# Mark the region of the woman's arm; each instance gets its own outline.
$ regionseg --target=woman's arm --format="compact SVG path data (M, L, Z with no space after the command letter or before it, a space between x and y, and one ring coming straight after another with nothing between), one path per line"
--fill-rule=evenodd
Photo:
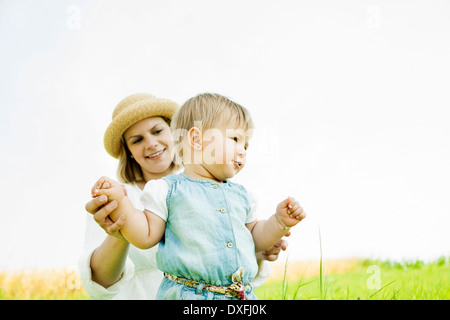
M107 203L107 197L102 196L96 197L88 202L85 207L86 211L90 213L94 216L94 220L103 228L108 235L101 245L94 250L90 260L90 264L92 279L95 282L106 288L117 282L121 277L123 273L126 260L128 253L129 243L120 233L120 229L124 224L125 220L120 217L116 222L112 222L109 218L109 214L117 208L117 201Z
M99 247L95 249L91 257L90 264L92 275L92 280L97 283L106 288L112 285L121 279L124 269L128 253L129 245L128 241L124 240L109 235Z

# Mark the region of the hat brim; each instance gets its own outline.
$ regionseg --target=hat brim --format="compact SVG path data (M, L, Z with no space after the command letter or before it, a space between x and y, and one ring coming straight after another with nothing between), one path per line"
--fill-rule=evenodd
M123 133L132 125L146 118L158 116L164 117L171 119L174 113L178 110L179 105L171 100L155 98L157 99L144 99L130 105L117 115L116 115L107 129L104 136L104 147L109 154L115 158L118 158L120 151L120 145Z

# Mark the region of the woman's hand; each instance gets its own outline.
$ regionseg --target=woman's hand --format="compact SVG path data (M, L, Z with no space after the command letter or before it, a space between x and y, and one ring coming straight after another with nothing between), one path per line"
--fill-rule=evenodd
M265 251L259 252L256 255L257 259L262 260L272 261L276 261L278 258L279 254L281 250L285 251L287 249L288 243L285 239L281 239L273 246ZM285 236L287 237L291 235L290 230Z
M106 195L102 195L94 197L86 203L85 207L86 211L93 215L94 220L98 223L101 228L104 229L107 234L126 241L126 240L119 231L124 225L126 221L125 216L120 216L115 223L109 218L109 214L114 211L117 207L117 201L114 200L109 202ZM92 189L91 192L98 187L97 182ZM102 185L102 188L108 188L108 185ZM123 185L122 187L126 195L126 189Z

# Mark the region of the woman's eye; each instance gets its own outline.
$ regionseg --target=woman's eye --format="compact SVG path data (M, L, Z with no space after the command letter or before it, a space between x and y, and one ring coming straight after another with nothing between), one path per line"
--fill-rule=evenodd
M136 144L142 141L142 138L139 138L135 140L131 143L133 144Z

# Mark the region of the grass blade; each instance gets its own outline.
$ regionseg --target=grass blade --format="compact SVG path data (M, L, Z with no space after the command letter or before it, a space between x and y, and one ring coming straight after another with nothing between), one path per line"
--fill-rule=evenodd
M286 300L288 298L286 297L287 291L287 285L288 287L286 276L287 276L287 272L288 264L289 254L286 258L284 272L283 282L282 289L282 300Z
M388 286L395 282L397 280L394 280L390 282L382 287L370 296L369 295L369 300L375 295Z
M323 300L324 300L323 293L323 270L322 251L322 245L320 227L319 229L319 238L320 252L320 256L319 275L319 285L320 299Z

